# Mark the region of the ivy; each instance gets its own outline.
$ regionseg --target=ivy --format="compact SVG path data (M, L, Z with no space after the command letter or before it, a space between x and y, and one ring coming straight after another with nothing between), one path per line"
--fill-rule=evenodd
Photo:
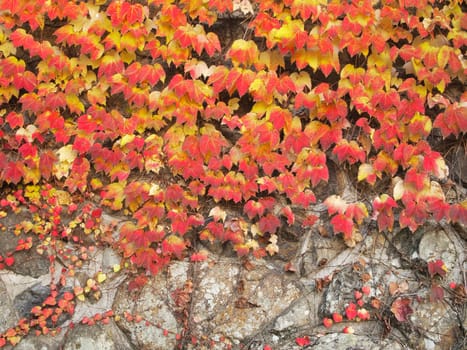
M460 1L380 1L362 0L344 1L300 0L247 2L229 1L113 1L89 3L63 0L39 1L0 1L0 128L0 183L13 194L1 203L5 211L17 210L22 204L46 211L45 205L71 212L87 201L100 210L122 211L131 218L114 243L128 263L155 274L173 259L180 259L190 253L194 232L202 240L231 242L238 254L260 257L277 253L277 235L283 225L312 226L316 220L314 204L325 203L335 235L340 233L350 245L361 224L375 218L379 229L391 231L396 224L414 231L430 218L466 224L467 202L448 202L445 194L449 171L442 153L433 147L432 138L462 138L467 130L467 93L453 92L457 84L465 84L466 17ZM315 189L329 181L329 161L348 170L355 186L366 187L373 198L343 199L332 193L328 198L316 198ZM47 216L47 225L31 228L43 239L52 233L72 238L75 227L63 225ZM243 21L242 36L228 40L220 28L225 19L237 16ZM32 194L33 190L63 193L56 203L40 203ZM101 214L90 209L78 219L90 233ZM244 215L229 219L225 211L229 205L240 205ZM192 261L202 260L206 252L193 252ZM1 264L14 264L13 256L8 256ZM29 243L23 241L19 246L25 250Z

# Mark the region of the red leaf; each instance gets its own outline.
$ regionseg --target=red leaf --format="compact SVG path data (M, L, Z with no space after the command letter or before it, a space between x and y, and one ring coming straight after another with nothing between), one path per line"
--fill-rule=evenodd
M297 344L298 345L302 347L309 345L311 343L309 337L307 336L303 336L305 337L297 337L295 340Z
M377 220L379 231L383 231L383 230L387 229L391 232L393 228L394 221L394 217L392 209L397 208L397 204L392 197L388 196L386 193L378 197L373 201L373 208L377 216Z
M182 256L182 253L186 247L186 243L185 242L181 237L175 235L171 235L164 239L162 243L162 250L164 254L172 254L179 258L183 257Z
M18 184L21 180L24 174L24 166L22 163L18 162L9 161L7 164L6 168L3 169L3 178L6 182L16 184Z
M408 321L408 316L414 312L410 306L411 304L411 300L407 298L398 298L393 302L391 307L391 311L399 322L404 322Z
M288 226L289 225L293 225L295 221L295 217L294 214L291 209L290 206L285 206L281 211L282 215L284 215L287 219Z
M350 303L346 308L345 310L346 316L348 320L353 320L357 315L357 307L355 303Z
M259 202L253 200L249 200L244 206L244 212L248 217L250 219L255 218L253 217L257 216L261 217L264 213L265 209L264 205Z
M140 274L130 281L128 285L128 289L130 292L134 290L140 290L146 285L149 280L148 277L143 274Z
M366 155L364 150L353 140L349 142L344 139L339 142L340 143L334 147L333 153L337 155L339 162L347 161L349 164L353 164L359 161L363 163L365 160Z
M12 256L8 256L7 258L6 256L4 260L5 264L5 265L9 266L9 267L13 265L15 261L15 258Z
M13 111L14 112L10 112L6 117L6 120L12 129L16 128L17 127L22 127L24 123L23 116L22 114L17 113Z
M428 262L428 271L431 277L434 277L436 274L442 277L446 276L447 268L443 260L440 259Z
M370 313L365 308L361 308L357 310L357 315L360 320L369 320L370 318Z
M333 320L329 318L324 317L326 318L323 319L323 323L324 327L329 328L333 325Z
M332 315L333 320L335 323L339 323L343 321L343 317L340 313L334 312Z
M444 291L442 287L438 284L433 284L430 291L430 301L433 302L437 302L443 300L444 296Z
M51 176L54 163L57 161L57 157L54 152L50 150L46 150L42 152L40 156L39 167L42 177L46 179L46 180L50 179L50 175Z
M310 214L305 217L305 218L302 222L302 226L305 227L309 227L313 226L318 219L318 217L316 215Z
M258 225L259 223L259 228L262 233L269 233L271 234L275 233L280 226L281 224L279 218L271 213L270 213L260 219Z
M334 231L335 234L339 233L343 233L345 239L350 239L352 236L353 228L354 224L352 220L348 218L343 214L336 214L330 221L331 225L332 224Z
M193 253L190 257L190 261L195 262L201 262L207 260L208 254L209 253L205 250L203 250L196 253Z

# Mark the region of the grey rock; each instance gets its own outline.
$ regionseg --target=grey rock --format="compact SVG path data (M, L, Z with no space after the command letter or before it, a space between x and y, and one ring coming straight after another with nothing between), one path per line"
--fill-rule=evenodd
M51 290L49 286L44 286L38 283L19 294L14 298L13 302L14 306L18 313L21 318L31 318L31 309L35 306L41 306L45 300L50 294ZM49 327L58 326L62 324L69 319L70 319L71 315L66 313L62 313L58 319L56 324L52 324L52 323L49 319L47 325ZM62 299L64 291L72 291L64 288L58 294L56 298L58 300Z
M80 324L75 326L75 328L69 331L64 341L63 350L130 350L135 348L121 330L117 326L114 321L111 321L107 324L97 324L90 326Z
M379 336L372 335L368 336L364 335L349 334L335 333L331 333L317 339L317 341L310 347L314 349L327 350L402 350L403 348L399 343L389 340L382 340L377 337Z
M6 285L0 279L0 301L1 299L0 308L0 332L3 332L9 328L14 326L19 319L17 314L13 303L10 298L9 294L8 294Z
M193 318L198 335L209 334L214 339L226 337L229 343L237 345L246 339L252 338L271 320L278 316L301 296L301 291L294 282L282 273L270 268L265 264L257 263L252 271L243 270L237 266L234 259L222 261L211 267L203 266L199 277L201 281L196 290L196 296L193 302Z
M43 302L50 294L50 286L44 286L39 283L26 290L16 296L14 300L14 305L16 309L21 317L28 317L31 315L30 310L35 306L40 306Z
M427 262L440 259L443 261L447 268L447 272L445 278L448 281L455 281L459 282L463 279L462 265L464 261L463 257L458 255L463 255L466 247L465 241L459 240L454 230L447 228L448 232L440 226L429 226L424 229L424 233L420 241L418 249L420 258Z
M456 319L456 314L449 305L443 302L428 302L417 305L414 309L414 313L409 317L414 326L422 336L416 337L412 333L412 341L418 348L422 348L428 350L433 350L456 349L456 345L461 341L462 335L460 322Z
M4 350L12 350L10 349L19 350L62 350L62 347L64 335L62 332L58 334L53 336L48 335L44 335L36 336L31 334L22 339L20 343L14 347L8 346Z
M6 269L22 275L26 275L37 278L49 272L50 263L47 257L39 254L33 249L26 251L21 251L15 252L16 247L19 239L26 239L27 235L23 234L16 236L13 231L17 223L24 221L32 221L31 213L24 209L17 213L8 215L1 219L1 223L8 229L5 231L0 233L0 255L4 256L8 253L14 253L15 263ZM37 246L39 239L33 234L33 246Z
M175 336L164 336L164 329L173 334L179 333L182 329L182 325L177 322L175 307L170 296L177 288L182 288L187 280L188 263L180 262L175 262L168 267L168 272L162 272L152 278L141 290L134 293L128 291L128 283L122 284L116 294L113 308L117 314L122 314L125 312L141 315L148 324L144 322L137 323L133 322L129 322L124 318L117 322L118 326L128 335L132 342L138 349L157 350L174 349L177 343Z

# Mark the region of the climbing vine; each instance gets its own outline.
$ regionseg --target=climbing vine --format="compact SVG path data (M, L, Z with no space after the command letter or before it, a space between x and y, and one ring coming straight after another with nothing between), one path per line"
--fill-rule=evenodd
M407 0L364 0L342 1L315 0L257 1L202 0L102 1L83 2L63 0L44 1L2 0L0 4L0 178L4 195L0 203L2 217L26 207L34 216L18 225L14 233L40 239L34 247L32 238L19 239L17 250L37 249L51 258L67 259L61 243L70 241L84 245L80 257L70 257L64 277L87 256L83 237L92 235L102 244L110 244L123 254L122 268L158 272L172 260L190 256L192 261L206 260L206 252L193 250L196 240L229 242L240 257L251 254L257 258L275 254L282 226L312 227L322 214L315 208L323 202L335 234L341 234L349 246L360 240L359 227L374 219L379 230L393 231L394 225L414 231L430 218L465 224L467 203L445 199L451 182L449 170L440 146L444 140L461 140L467 130L467 93L461 88L466 82L467 17L463 1ZM47 333L49 319L55 311L72 313L74 300L98 291L98 284L106 278L102 273L71 293L50 300L34 322L0 338L0 343L15 342L33 326ZM314 192L329 181L331 163L345 169L353 186L360 189L361 197L345 198L333 193L323 199ZM116 234L101 228L104 211L120 212L130 218ZM14 251L0 258L0 269L14 265ZM227 207L240 208L241 215L232 217Z

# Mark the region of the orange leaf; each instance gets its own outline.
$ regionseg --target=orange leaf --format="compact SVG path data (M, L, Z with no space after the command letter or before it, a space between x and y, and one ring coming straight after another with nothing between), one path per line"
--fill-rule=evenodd
M182 252L186 249L186 244L184 240L180 237L175 235L171 235L164 239L162 243L162 250L164 254L172 255L170 254L172 254L179 258L183 257L182 256Z

